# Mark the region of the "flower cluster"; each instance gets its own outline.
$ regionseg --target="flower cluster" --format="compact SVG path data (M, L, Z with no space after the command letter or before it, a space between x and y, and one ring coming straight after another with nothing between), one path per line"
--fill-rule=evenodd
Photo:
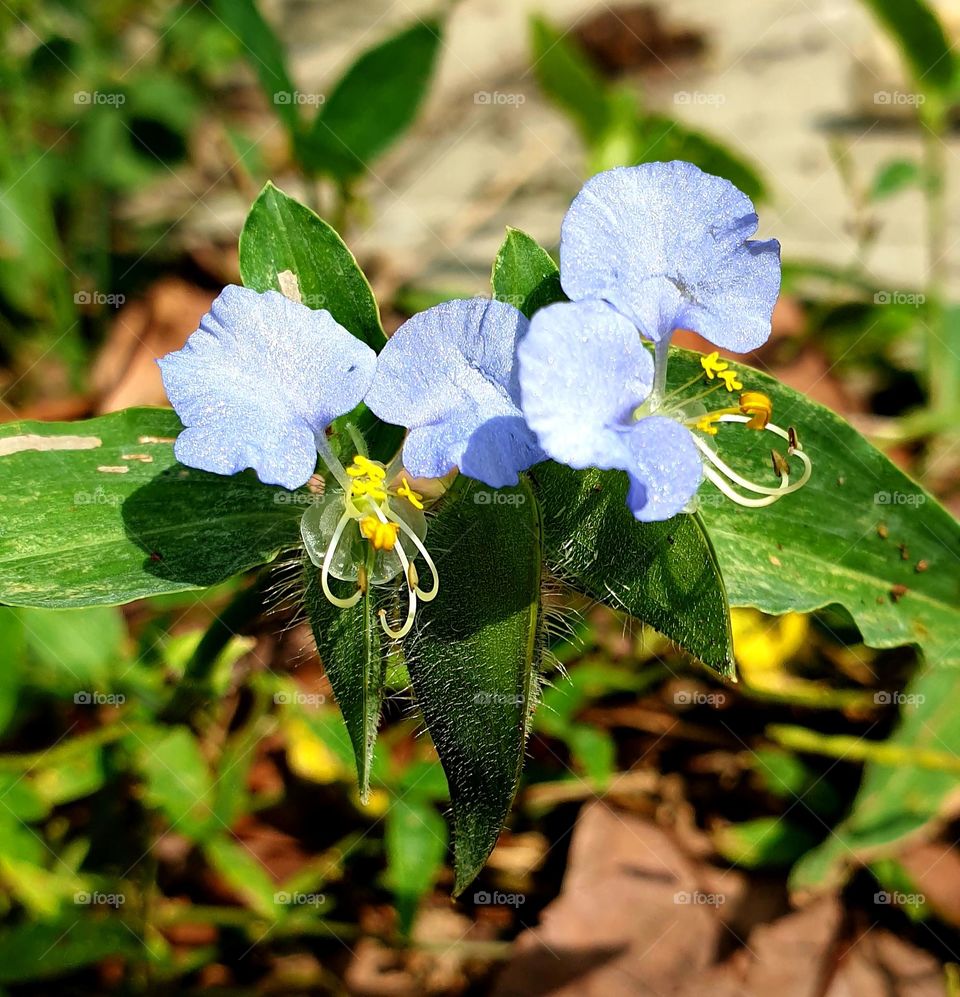
M793 432L771 424L772 403L764 394L747 390L719 351L703 357L701 375L709 386L690 397L692 382L667 393L666 368L670 338L676 329L692 329L720 348L743 353L766 341L780 282L779 243L752 240L758 221L750 200L732 184L681 161L615 169L588 180L563 220L560 250L560 282L567 299L539 310L530 320L508 303L483 299L449 301L410 318L377 354L339 325L328 311L310 309L285 295L230 286L223 291L184 348L159 360L168 397L186 427L174 445L177 458L191 466L227 475L252 467L263 482L297 489L314 474L318 453L332 476L322 499L304 514L301 530L308 554L320 569L324 592L335 605L352 606L368 588L404 576L409 596L407 617L398 630L380 616L385 632L400 637L411 627L417 603L436 596L438 577L423 542L426 531L422 501L409 479L442 477L455 470L496 488L517 484L520 472L547 458L572 466L623 470L629 478L628 506L639 521L665 520L687 507L705 476L741 505L766 505L805 483L811 467ZM802 477L791 484L788 459L773 452L778 487L753 484L724 463L706 441L729 421L776 433L803 465ZM352 411L362 400L379 419L408 429L402 451L389 467L369 459L358 436L356 458L344 469L326 439L331 421ZM716 391L739 394L735 403L707 412L702 400ZM421 589L414 560L420 556L434 576L430 590ZM329 578L352 582L356 588L348 598L333 593Z

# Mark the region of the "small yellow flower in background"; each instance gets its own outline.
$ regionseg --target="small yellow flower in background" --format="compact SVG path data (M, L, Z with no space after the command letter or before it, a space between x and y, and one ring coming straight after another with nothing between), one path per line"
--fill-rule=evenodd
M303 719L295 716L285 719L284 726L286 737L286 757L291 770L301 778L324 785L342 781L350 781L354 773L324 742Z
M788 662L794 659L808 642L810 629L809 616L799 613L789 613L780 617L768 617L755 609L731 609L731 619L736 660L748 684L758 684L755 680L783 671Z

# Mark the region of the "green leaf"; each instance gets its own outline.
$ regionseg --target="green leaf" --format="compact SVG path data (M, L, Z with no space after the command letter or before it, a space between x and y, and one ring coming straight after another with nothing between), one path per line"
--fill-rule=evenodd
M950 46L941 23L931 7L923 0L865 0L867 5L898 46L917 84L925 90L947 91L954 83L956 68Z
M960 667L956 654L935 656L929 652L926 666L901 694L903 704L898 727L881 746L891 757L868 761L864 769L864 777L851 811L826 840L794 868L789 885L799 891L830 889L841 884L857 865L896 855L905 839L936 819L953 817L957 778L956 769L940 767L939 758L954 762L960 754L960 711L955 707L960 696Z
M352 254L335 230L310 209L268 182L254 203L246 219L239 241L240 271L244 285L257 291L280 290L278 274L288 270L297 277L302 302L309 307L328 310L336 321L378 352L386 340L380 321L379 312L371 287Z
M214 8L217 18L238 39L243 54L258 77L264 96L295 140L299 130L298 115L298 105L294 100L294 89L287 67L283 46L270 25L263 17L254 0L214 0Z
M610 111L607 86L588 58L577 45L540 16L533 16L530 23L533 70L540 87L575 123L588 147L600 139L609 123Z
M137 767L146 782L146 802L162 811L172 826L194 841L205 841L213 833L222 829L222 825L214 818L214 788L211 774L194 735L187 727L178 727L165 732L158 730L146 740L138 737L133 742L136 751Z
M960 751L960 717L951 705L960 690L960 602L956 568L960 555L960 525L928 494L838 416L760 372L739 367L745 388L765 392L772 400L775 423L794 427L813 464L813 477L803 489L764 509L737 507L706 482L701 489L702 515L714 544L732 605L753 606L767 613L805 612L838 603L850 613L867 646L879 648L916 644L924 651L925 668L908 688L908 701L892 745ZM840 880L849 861L886 849L941 813L956 776L908 763L889 768L870 761L853 813L798 870L796 882L807 886ZM752 479L776 484L769 466L769 443L738 425L724 426L715 441L726 461ZM685 351L673 351L668 383L682 385L698 372L699 356Z
M365 172L373 160L401 136L413 121L427 90L441 42L441 24L436 21L422 21L363 53L338 82L323 104L309 133L304 138L302 154L307 166L346 181Z
M731 678L735 673L729 616L722 574L708 538L695 517L683 514L661 523L638 523L626 506L627 478L623 472L590 470L578 471L547 461L531 469L530 476L536 486L543 511L544 547L548 565L558 576L574 588L653 627L721 675Z
M662 115L642 113L637 120L634 144L630 164L661 161L684 160L692 163L707 172L729 180L755 201L766 200L768 193L764 181L753 164L709 135L686 126L674 119Z
M911 160L896 159L887 162L880 167L874 177L868 196L871 201L878 201L889 197L910 186L919 186L922 181L922 172L920 166Z
M540 308L554 302L564 300L565 296L560 285L559 270L551 257L529 236L520 230L508 227L506 237L498 252L492 268L491 281L495 299L510 303L529 318Z
M383 635L376 612L378 596L373 586L369 586L365 595L353 607L341 609L331 604L322 593L319 570L308 560L304 568L305 580L304 603L325 672L330 681L353 747L358 775L360 799L364 804L368 800L372 764L382 705L386 671Z
M652 626L724 676L734 675L732 640L722 578L707 537L692 516L679 516L667 523L638 524L625 505L627 479L621 472L577 471L549 462L535 466L530 473L542 500L545 553L550 567L577 589ZM522 301L531 310L564 298L554 262L532 238L516 230L510 230L493 267L493 291L499 300Z
M267 871L253 853L237 840L222 834L213 837L204 844L203 849L206 859L234 892L255 912L272 922L284 911L278 909L277 904L283 902L283 892L278 892Z
M813 476L803 489L766 508L749 509L733 504L706 481L700 490L701 514L716 550L732 605L753 606L767 613L806 612L836 603L849 610L867 645L880 648L919 643L933 664L960 663L960 647L954 637L960 624L960 607L955 566L960 555L960 526L929 494L897 468L838 415L760 372L737 364L745 389L763 392L773 401L773 421L781 426L793 426L813 464ZM770 467L770 440L783 452L785 443L734 424L723 426L713 442L729 465L754 480L777 485ZM680 386L700 371L699 354L673 350L667 385ZM927 570L915 570L922 559Z
M51 676L49 686L61 695L72 695L77 689L88 693L107 691L111 684L111 672L118 674L125 658L122 649L127 633L122 613L111 607L91 607L86 609L56 611L28 608L13 610L21 619L32 664L39 667L41 674L33 667L30 672L30 682L36 685L44 670Z
M46 922L27 922L0 933L0 984L48 979L109 958L143 958L143 944L120 916L81 916L82 907L65 912L59 920Z
M789 866L812 847L818 838L809 829L783 816L768 816L722 827L714 831L711 837L714 845L720 855L730 862L745 868L763 868Z
M522 766L524 746L537 688L536 670L541 649L540 575L540 514L531 488L524 482L512 489L493 490L461 476L444 499L432 522L426 543L436 560L441 584L437 598L420 609L416 627L405 643L407 662L417 699L448 779L453 810L455 857L455 895L462 893L479 872L495 844L515 794Z
M175 462L171 442L182 428L173 411L158 409L131 409L76 423L17 422L0 426L0 505L4 510L0 536L0 603L51 608L117 604L146 596L206 587L269 560L299 537L299 508L282 489L262 485L251 472L225 477L187 468Z
M434 886L446 854L448 835L446 823L430 802L409 796L402 796L392 799L386 815L384 840L387 859L387 884L395 895L401 934L409 937L420 898Z

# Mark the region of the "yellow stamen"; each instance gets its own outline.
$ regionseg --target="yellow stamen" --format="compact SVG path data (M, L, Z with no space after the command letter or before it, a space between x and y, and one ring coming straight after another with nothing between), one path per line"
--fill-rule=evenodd
M718 417L717 413L705 415L696 422L695 428L712 436L717 435L718 430L714 422Z
M760 430L765 429L772 416L772 401L763 393L752 391L742 393L739 402L739 409L742 414L751 416L751 420L745 424L750 428Z
M738 378L737 371L730 369L719 371L718 376L722 380L727 391L730 392L743 389L743 385Z
M423 495L412 490L405 476L402 479L402 484L396 491L397 496L405 498L418 510L423 510L424 506L421 500Z
M362 455L357 454L354 458L353 462L346 470L348 475L355 478L367 477L381 481L385 478L386 474L385 470L382 465Z
M376 550L385 551L391 551L395 547L399 531L397 524L390 522L383 522L375 516L369 515L361 519L359 525L362 536L370 542Z
M351 495L354 497L366 497L378 502L387 499L387 491L381 487L379 482L364 478L356 478L351 485Z
M715 351L705 356L701 357L700 362L708 380L712 380L729 366L728 362L719 358L719 351Z

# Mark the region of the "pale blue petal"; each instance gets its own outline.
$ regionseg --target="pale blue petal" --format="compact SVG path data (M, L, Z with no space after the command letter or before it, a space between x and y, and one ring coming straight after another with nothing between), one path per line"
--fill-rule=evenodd
M374 382L365 400L370 409L382 420L409 428L403 454L405 467L415 476L438 477L457 466L462 472L495 488L517 483L519 473L544 457L520 410L515 351L528 326L526 318L512 305L480 298L445 302L413 317L397 330L380 353Z
M335 322L329 312L312 310L273 291L262 293L232 285L225 288L182 349L158 360L168 398L186 428L175 445L175 455L184 464L221 474L232 474L251 466L263 482L293 488L303 485L314 471L317 455L316 442L333 419L353 409L362 399L373 377L377 354Z
M780 249L778 241L750 241L758 222L752 201L727 180L705 173L691 164L678 161L612 169L589 179L573 202L563 222L560 251L562 287L571 299L599 298L608 301L631 320L651 340L660 341L678 328L692 329L719 347L742 353L758 347L769 338L771 315L780 287Z
M530 330L519 346L520 380L524 415L547 455L574 468L594 467L627 469L631 460L624 445L623 430L631 424L635 409L646 400L653 382L653 361L632 323L601 300L553 304L535 313Z
M627 502L636 519L644 522L665 520L681 512L696 492L702 479L702 459L689 430L678 422L662 416L651 416L638 421L624 436L624 442L631 459L627 469L630 480Z

